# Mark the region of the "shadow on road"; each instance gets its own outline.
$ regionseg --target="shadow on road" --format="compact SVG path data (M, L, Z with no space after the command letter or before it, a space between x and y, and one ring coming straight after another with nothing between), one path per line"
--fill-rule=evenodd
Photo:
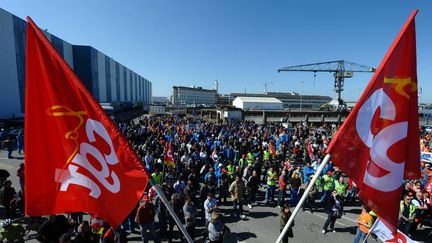
M224 217L223 220L224 223L227 224L235 223L241 221L249 221L249 219L248 218L242 219L238 217L230 216L226 216L228 217Z
M274 216L277 216L278 214L271 212L249 212L248 217L255 218L262 218Z
M256 234L249 232L238 232L240 233L236 233L237 237L237 240L242 241L244 241L251 238L257 238Z
M357 227L355 226L351 226L353 227L348 227L338 228L336 227L334 228L336 232L347 232L354 235L356 234Z
M352 208L348 210L344 210L344 211L349 213L358 214L359 215L362 211L362 209L360 208Z

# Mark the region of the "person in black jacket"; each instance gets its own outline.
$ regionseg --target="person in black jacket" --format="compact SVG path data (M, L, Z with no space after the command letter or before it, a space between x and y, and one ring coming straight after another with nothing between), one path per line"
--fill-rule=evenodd
M327 203L327 208L326 208L328 216L326 221L323 227L322 233L325 234L327 230L327 229L330 225L330 229L333 233L337 233L334 229L334 225L336 220L342 216L343 210L342 200L340 196L338 195L336 190L333 190L330 198Z
M281 210L280 215L280 232L282 232L289 219L291 216L290 205L287 203L286 203ZM294 225L294 220L292 224L288 229L288 230L285 234L282 240L282 243L288 243L288 238L292 238L294 237L292 228Z
M179 218L180 220L184 220L183 213L183 203L181 200L181 196L177 193L173 193L171 196L171 203L174 210L176 214ZM175 227L176 225L180 232L180 229L176 223L174 219L170 214L168 217L168 242L171 243L174 236L174 225Z
M52 243L58 243L60 238L63 234L68 232L69 226L67 218L63 215L48 215L48 220L44 222L41 226L38 231L38 236L37 240L41 242Z
M261 182L256 170L255 169L252 173L252 175L248 180L247 187L248 185L249 194L249 198L248 207L251 208L255 202L256 198L256 194L260 185Z
M15 209L11 203L11 201L15 198L16 194L16 193L15 189L11 186L12 182L10 180L6 180L3 186L4 187L0 189L0 203L4 206L6 213L6 217L9 218L13 219L15 216Z
M78 234L76 235L75 242L84 243L97 243L99 239L98 238L91 230L91 229L90 225L88 221L85 220L79 225L78 230Z

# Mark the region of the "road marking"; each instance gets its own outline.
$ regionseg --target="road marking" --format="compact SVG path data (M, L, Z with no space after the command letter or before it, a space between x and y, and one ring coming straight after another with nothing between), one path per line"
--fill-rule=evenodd
M314 215L325 220L327 220L327 217L320 215L316 213L312 213L308 211L305 212L309 213L307 214ZM347 220L356 224L357 222L357 221L352 219L345 216L342 216L342 218ZM347 227L352 227L350 226L345 224L338 221L335 222L335 223L342 226Z
M357 224L357 220L352 219L346 216L343 216L341 217L349 221L355 223L353 224Z
M313 215L314 215L325 220L327 220L327 217L325 217L316 213L313 213L307 212L308 214ZM338 221L335 222L335 223L342 226L346 227L350 227L349 226Z

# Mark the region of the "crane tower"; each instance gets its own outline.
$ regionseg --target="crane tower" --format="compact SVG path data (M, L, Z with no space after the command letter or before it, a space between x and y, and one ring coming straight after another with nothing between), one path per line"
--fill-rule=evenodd
M341 94L343 90L344 80L346 78L352 78L354 72L375 72L376 69L372 67L343 60L339 60L337 61L333 61L300 65L285 67L277 70L278 72L285 71L291 71L314 72L328 72L333 73L335 78L334 85L334 90L336 94L334 99L329 104L334 107L335 110L342 110L346 109L345 102L341 99Z

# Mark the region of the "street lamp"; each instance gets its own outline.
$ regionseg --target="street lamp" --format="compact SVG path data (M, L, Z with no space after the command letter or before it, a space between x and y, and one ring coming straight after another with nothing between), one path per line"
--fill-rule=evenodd
M301 97L300 104L300 111L302 111L302 94L299 96Z
M302 111L302 99L303 95L301 93L300 95L301 98L300 103L300 111ZM301 81L301 91L303 86L304 81Z

